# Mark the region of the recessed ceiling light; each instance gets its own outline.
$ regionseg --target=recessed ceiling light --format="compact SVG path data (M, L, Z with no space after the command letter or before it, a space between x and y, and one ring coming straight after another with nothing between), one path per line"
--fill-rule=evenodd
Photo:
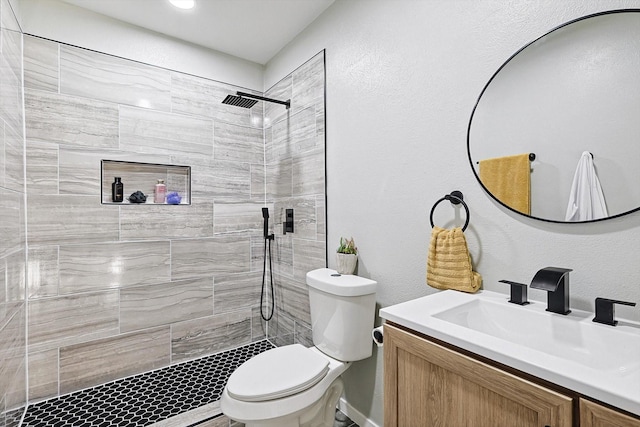
M169 0L171 4L178 8L183 9L190 9L194 8L195 4L195 0Z

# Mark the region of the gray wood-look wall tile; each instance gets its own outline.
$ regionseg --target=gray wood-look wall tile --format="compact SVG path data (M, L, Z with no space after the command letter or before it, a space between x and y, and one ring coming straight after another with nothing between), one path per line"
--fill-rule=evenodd
M316 211L317 233L317 240L322 241L326 241L326 206L325 195L324 194L316 196Z
M23 245L19 250L6 257L6 297L7 301L24 301L25 297L26 287L26 247Z
M279 291L276 297L276 304L281 312L285 313L288 317L297 321L303 322L308 325L311 325L309 299L307 286L305 282L300 282L292 278L281 276L279 280Z
M20 38L21 34L3 29L1 30L2 38L3 51L0 57L0 117L16 131L22 129L23 110L22 105L22 63Z
M293 196L302 196L318 194L322 194L325 189L325 162L324 149L318 149L294 156L292 164Z
M283 235L279 232L277 232L275 241L272 245L272 252L273 260L276 264L274 270L280 275L293 276L293 259L294 255L293 250L293 242L294 236L298 233Z
M252 314L251 339L253 342L261 340L266 338L267 322L262 319L261 311L259 307L253 307L252 310ZM267 319L271 312L272 311L266 309L266 305L264 313Z
M213 156L213 121L209 119L204 119L186 115L167 113L139 108L120 106L120 149L132 152L156 154L192 155Z
M228 274L216 274L214 285L214 314L218 315L226 312L235 311L239 309L248 309L259 305L260 301L260 293L262 281L262 272L254 272L252 273ZM267 271L266 283L269 283L269 276ZM268 287L265 292L269 291Z
M316 55L292 73L293 83L292 106L295 112L299 108L303 108L314 103L318 99L324 99L324 50Z
M310 196L308 197L295 197L288 199L283 199L275 203L275 210L276 214L281 213L282 221L278 221L276 224L284 222L284 213L287 208L294 208L294 233L293 238L302 239L306 239L317 240L316 202L316 196Z
M214 132L214 158L217 160L225 160L241 162L260 163L264 163L264 149L263 130L249 127L241 126L223 122L216 122Z
M261 201L265 201L265 187L266 183L265 178L265 168L264 164L250 164L250 196L251 200Z
M29 399L31 401L57 396L58 392L58 377L59 373L58 368L59 364L58 349L54 349L41 352L33 352L29 353L28 359Z
M172 362L190 359L250 343L251 339L251 309L245 309L239 311L173 324L171 341L172 349Z
M58 151L58 144L27 140L26 145L26 176L27 192L30 194L46 194L53 195L58 194L59 190Z
M269 334L269 339L277 346L289 345L294 343L295 331L295 320L285 314L282 310L277 310L276 322L270 321Z
M120 290L120 327L122 332L137 330L155 326L172 324L178 322L213 315L214 290L212 277L202 279L195 279L128 288Z
M202 239L172 241L172 280L177 280L195 277L206 277L221 273L238 273L250 271L250 240L248 236L217 237Z
M139 106L164 111L170 111L171 105L170 90L171 84L170 71L128 60L88 50L65 45L60 45L60 92L123 104Z
M119 321L119 299L117 290L104 292L80 294L33 300L29 301L29 339L30 351L40 351L114 335L118 333Z
M282 198L291 197L293 193L293 183L292 179L293 167L292 158L284 158L277 162L267 165L267 199L272 200Z
M30 89L26 89L25 93L26 125L26 138L33 141L52 142L74 146L98 148L118 148L118 109L116 104L86 98Z
M0 258L0 320L2 317L2 311L7 301L6 286L6 258Z
M307 347L311 347L314 346L313 339L313 332L311 328L305 325L298 321L296 321L295 328L295 336L294 338L296 343L299 343Z
M167 326L76 345L67 346L60 348L60 392L65 393L103 383L134 374L166 366L170 363L169 347L170 343L170 328Z
M23 192L23 185L25 181L24 172L24 150L25 146L22 129L16 130L9 126L5 126L4 135L5 176L4 177L6 188L13 188Z
M211 118L220 121L245 126L262 128L262 119L263 103L259 102L253 107L249 109L228 105L221 103L227 95L234 95L238 91L253 93L255 92L227 84L189 75L173 72L172 77L171 93L172 97L172 111L176 113L182 113ZM258 116L260 120L254 120Z
M326 265L326 245L324 241L314 241L298 239L294 239L293 243L294 251L294 279L300 283L306 283L306 272L319 268L324 268Z
M309 107L291 115L288 120L284 120L276 123L272 126L272 143L266 147L266 158L267 164L271 164L301 153L314 149L316 146L316 115L314 107Z
M192 180L192 198L224 200L248 201L251 197L251 164L243 162L219 161L204 157L195 158L197 157L174 156L171 161L176 164L187 165L191 166Z
M26 88L46 90L50 91L57 92L59 87L59 44L55 42L26 35L23 37L24 43L23 49L24 63L24 85Z
M121 240L194 238L208 236L213 236L213 202L193 201L191 205L178 205L172 206L164 205L156 206L143 204L139 205L130 204L120 207L120 232Z
M115 175L108 173L108 166L105 170L106 174L101 189L101 160L107 160L164 164L169 163L169 155L154 155L134 153L122 150L79 148L62 146L59 150L59 193L74 195L98 195L102 192L110 202L111 196L111 184ZM166 168L161 167L157 169L165 171L164 176L142 176L139 167L136 172L136 181L130 178L134 175L121 175L122 181L125 185L124 192L126 198L135 191L140 190L147 194L153 194L153 190L158 178L166 178ZM146 177L145 187L138 186L141 182ZM132 169L136 168L135 164Z
M265 93L265 97L282 100L284 101L292 99L292 76L289 75L277 83ZM276 123L287 118L290 112L283 105L265 102L265 127L271 126Z
M261 209L264 205L263 203L251 202L244 203L236 202L218 202L214 204L214 234L247 233L262 235L263 229L263 218Z
M23 242L22 233L23 235L22 217L24 213L23 207L24 205L24 194L19 192L13 191L0 187L0 213L2 213L2 219L0 222L0 237L0 258L6 257L9 254L21 248Z
M29 298L37 298L49 296L54 296L58 294L59 279L58 246L44 246L42 247L30 247L28 259L28 292Z
M118 208L110 206L101 206L98 196L73 196L28 195L28 236L30 243L35 245L60 244L70 244L114 241L118 240Z
M325 138L326 132L325 109L324 100L323 98L321 102L316 101L315 105L316 117L316 147L324 149L326 141Z
M59 254L60 283L59 290L60 294L75 293L166 282L170 280L170 241L152 241L150 242L138 242L105 243L72 245L64 245L60 247Z
M26 388L26 362L25 357L26 349L25 326L25 304L22 303L18 305L14 315L9 319L0 332L0 340L2 344L0 347L0 360L2 360L2 364L0 364L0 400L3 396L7 407L23 406L25 404Z
M4 131L5 125L4 121L0 119L0 187L5 187L5 181L6 159L5 152Z

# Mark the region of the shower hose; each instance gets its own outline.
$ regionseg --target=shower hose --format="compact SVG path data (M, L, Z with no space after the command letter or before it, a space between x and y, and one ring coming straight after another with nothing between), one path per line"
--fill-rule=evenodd
M271 243L274 238L273 234L272 234L265 237L264 257L263 266L263 272L261 293L260 302L260 310L261 316L263 320L268 321L273 317L275 301L274 294L272 264L271 247ZM269 260L269 270L271 294L271 306L270 313L268 317L265 315L264 308L264 297L266 285L266 272L267 256Z

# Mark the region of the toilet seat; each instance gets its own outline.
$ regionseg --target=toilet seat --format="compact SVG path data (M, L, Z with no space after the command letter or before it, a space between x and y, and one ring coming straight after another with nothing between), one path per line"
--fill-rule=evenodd
M312 387L324 378L329 370L329 361L316 352L299 344L294 344L269 350L250 359L233 372L228 381L226 388L230 397L247 402L261 402L285 397L299 393Z

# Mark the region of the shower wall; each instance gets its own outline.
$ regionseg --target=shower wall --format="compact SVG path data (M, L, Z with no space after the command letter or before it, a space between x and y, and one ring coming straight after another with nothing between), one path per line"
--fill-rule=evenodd
M263 339L266 328L259 316L263 242L261 206L296 203L301 234L277 239L279 253L278 270L287 283L276 289L281 298L293 293L299 307L289 308L290 300L278 314L278 325L309 325L304 281L295 283L307 269L325 265L323 233L303 231L317 224L316 210L323 210L324 194L295 190L285 194L272 191L284 182L279 174L287 174L293 188L302 188L317 180L315 168L308 169L308 113L314 111L313 132L318 132L316 115L324 110L305 100L305 82L298 82L300 102L294 104L289 119L283 106L272 113L279 115L267 129L267 135L277 135L278 150L289 153L289 168L276 170L281 154L265 165L264 103L260 102L250 110L221 104L225 96L242 88L25 35L24 39L28 272L28 334L29 400L39 400ZM192 184L191 206L101 205L100 159L191 166ZM315 79L301 70L296 71L299 79ZM125 183L125 198L136 190Z
M22 92L22 63L21 59L22 37L16 21L7 1L1 0L0 6L0 198L0 425L15 426L26 402L25 295L26 280L25 276L26 254L25 225L23 101Z
M276 285L276 313L269 326L268 334L275 344L282 345L298 342L311 347L312 341L308 294L305 276L308 271L326 266L325 177L325 55L322 51L268 90L266 96L278 99L291 99L291 110L284 110L272 104L265 104L265 158L267 182L267 199L274 207L275 226L274 267L274 281ZM294 233L283 234L282 227L287 208L294 208Z

